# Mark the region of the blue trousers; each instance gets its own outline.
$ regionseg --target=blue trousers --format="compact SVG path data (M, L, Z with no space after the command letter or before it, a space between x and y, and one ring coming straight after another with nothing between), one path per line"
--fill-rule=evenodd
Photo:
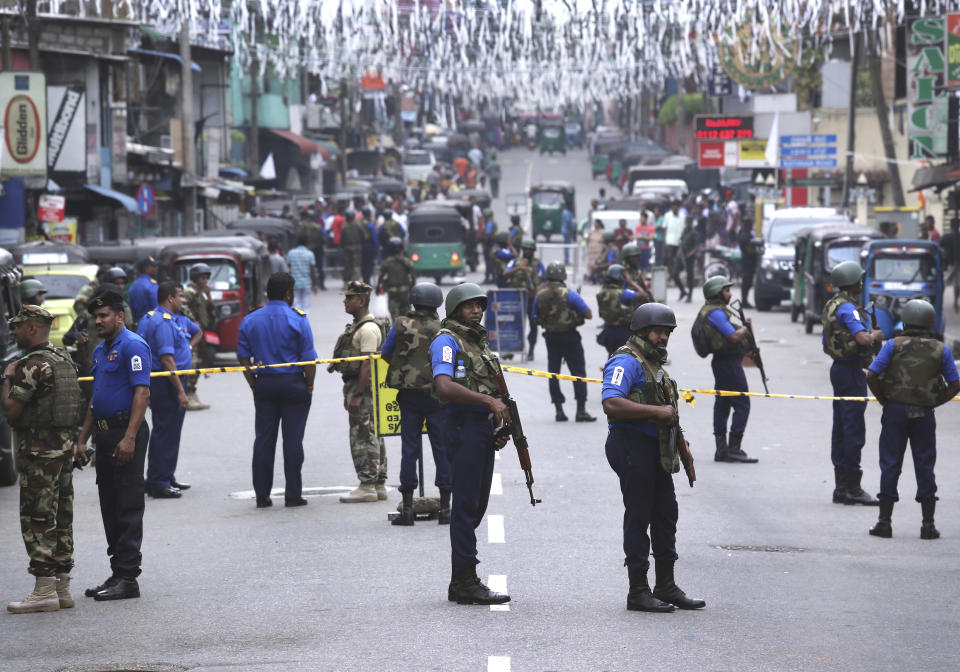
M732 408L733 416L730 426L730 434L742 435L745 430L750 410L750 401L748 397L728 397L716 396L714 403L714 411L713 415L714 433L726 435L728 419ZM740 355L713 354L711 365L714 375L715 389L745 392L749 391Z
M444 445L447 449L453 471L453 488L450 531L452 556L452 564L454 571L470 568L478 564L476 532L485 514L488 503L494 467L495 455L492 424L487 411L458 411L448 410L444 425Z
M311 400L302 372L258 376L254 392L256 437L254 442L252 465L254 489L258 498L268 498L271 492L277 439L282 426L285 490L285 499L294 499L302 495L301 470L304 458L302 443Z
M401 414L401 425L400 429L402 446L399 491L404 492L413 492L418 486L417 462L422 456L422 428L425 421L436 468L435 486L442 491L452 491L452 477L450 465L444 446L442 429L445 414L437 400L428 393L415 390L402 389L398 392L397 399Z
M544 338L546 343L548 360L548 371L552 373L560 373L562 364L565 360L571 375L581 377L586 377L584 352L580 335L577 330L551 333L545 331ZM548 384L551 403L563 403L565 398L561 391L559 381L550 378ZM587 387L584 381L573 382L575 400L580 401L585 401L587 397Z
M883 501L899 501L897 485L901 473L907 442L909 438L917 486L916 501L936 500L937 487L935 480L934 468L936 460L936 424L934 410L930 408L924 409L922 417L908 418L904 404L896 402L889 402L883 407L881 432L879 442L879 453L881 472L880 492L877 498Z
M625 566L645 571L649 570L649 557L652 543L654 557L659 560L677 561L678 556L676 550L676 529L678 518L678 509L672 476L666 473L660 465L659 444L657 439L632 429L614 428L609 430L605 448L608 462L619 478L625 511L623 521L623 547L625 555Z
M865 413L867 402L833 401L833 420L831 442L831 457L834 466L855 470L860 470L862 448L865 442ZM866 378L860 360L834 360L830 370L830 378L833 388L834 396L867 396Z
M152 416L153 426L149 439L147 474L145 488L148 493L153 493L170 487L173 480L178 458L182 428L186 410L180 408L176 388L172 387L169 377L151 378L150 408Z
M605 326L597 336L597 342L605 347L609 356L612 356L615 351L626 343L632 334L629 327L617 326Z

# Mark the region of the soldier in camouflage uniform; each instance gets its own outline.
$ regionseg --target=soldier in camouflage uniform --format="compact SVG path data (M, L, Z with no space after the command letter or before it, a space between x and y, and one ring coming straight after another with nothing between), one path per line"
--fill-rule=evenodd
M579 293L565 287L566 271L561 262L553 262L546 268L546 282L536 295L533 306L533 318L544 328L548 359L548 372L560 373L562 362L566 361L571 376L586 377L584 350L577 327L583 324L585 319L592 319L592 312ZM576 422L592 422L597 419L585 411L587 387L585 382L577 381L573 383L577 405ZM551 401L556 407L556 421L567 421L563 406L565 398L556 379L550 379L548 383Z
M642 251L636 244L632 243L625 244L621 251L622 264L625 270L625 276L624 281L626 287L631 289L643 297L644 303L653 300L640 265L642 257Z
M527 294L527 316L532 318L533 301L538 287L543 279L545 268L535 254L536 250L536 242L531 239L524 239L521 244L521 255L508 263L503 274L509 287L525 290ZM527 339L529 346L528 359L533 359L537 336L537 329L531 318L530 329Z
M9 323L18 345L26 354L8 365L3 375L2 398L4 414L15 431L16 458L20 473L20 515L22 535L30 561L28 570L35 578L35 589L24 600L7 604L7 610L13 613L52 611L75 606L69 591L70 573L73 566L73 493L72 476L73 444L71 431L81 406L81 398L76 366L66 352L49 344L49 334L53 316L40 306L25 305Z
M342 275L345 287L349 282L360 278L361 262L364 242L370 234L367 228L361 220L359 212L354 212L353 215L344 215L345 222L340 233L340 244L343 261L343 268Z
M387 499L385 483L387 471L387 459L383 439L377 436L373 420L373 408L370 367L370 360L332 364L328 367L329 371L340 371L343 381L344 407L349 417L351 454L360 484L354 491L340 497L340 501L346 503L373 502ZM345 311L353 316L353 322L349 323L335 345L333 355L336 359L378 353L384 338L383 330L375 318L369 312L369 303L372 286L356 280L348 283L343 290Z
M831 270L831 283L840 292L827 301L822 314L823 334L822 338L823 350L834 360L829 373L835 396L867 397L867 384L863 369L870 364L875 345L882 341L883 333L878 329L868 330L861 316L859 302L863 292L863 270L856 261L844 261ZM834 503L878 505L878 501L861 488L862 471L860 467L861 452L865 441L865 420L866 402L833 401L832 456L835 475L835 487L832 498Z
M389 365L386 380L387 386L398 389L397 401L400 409L402 451L399 488L402 498L401 515L393 521L394 525L409 526L414 524L413 491L418 487L417 460L422 458L422 426L426 424L436 467L435 484L440 491L439 524L450 524L450 495L452 488L452 477L448 460L441 441L443 413L437 399L432 395L433 386L429 347L441 326L437 311L443 300L442 290L434 283L422 282L414 286L411 292L412 310L397 319L390 331L382 348L381 356Z
M91 280L82 287L75 298L74 307L74 311L78 316L86 314L86 307L89 301L100 286L101 282L106 274L112 267L106 264L100 266L94 279Z
M378 280L378 291L385 290L388 296L390 317L395 320L406 312L410 305L410 289L416 281L416 274L412 261L404 254L403 241L400 237L391 237L389 241L390 256L385 259L380 268Z
M611 231L604 231L602 235L603 247L590 269L591 281L595 281L604 276L607 270L612 264L616 263L619 252L615 239L615 233Z
M198 263L191 266L189 273L190 281L185 288L181 314L199 325L202 331L214 331L216 326L216 308L211 298L211 291L208 284L213 270L206 263ZM202 339L192 348L193 368L205 368L212 365L216 349ZM196 390L199 376L189 376L187 380L188 411L209 409L210 405L200 401Z
M901 471L908 438L912 452L917 486L916 500L921 504L922 516L921 539L937 539L940 535L934 524L937 489L934 472L936 457L936 423L933 409L952 399L960 390L960 378L950 348L932 336L936 321L936 311L928 301L914 299L905 304L901 312L904 329L902 335L887 341L871 364L866 375L868 385L883 408L879 450L881 472L879 521L868 533L886 539L892 536L891 520L894 503L899 500L897 485Z
M599 314L605 325L597 337L597 342L605 347L609 357L630 338L631 332L629 326L634 309L646 301L647 297L624 287L626 272L621 264L612 264L607 269L603 284L597 295Z
M495 283L498 287L506 287L507 283L504 274L507 265L515 256L514 252L510 245L510 237L507 231L497 232L494 236L494 242L497 248L491 254L491 282Z

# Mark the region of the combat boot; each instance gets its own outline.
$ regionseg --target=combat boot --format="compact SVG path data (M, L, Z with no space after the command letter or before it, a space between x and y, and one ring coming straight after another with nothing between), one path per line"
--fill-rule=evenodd
M94 597L99 592L116 584L120 578L115 575L111 575L101 584L95 587L86 589L83 594L87 597Z
M375 486L375 489L377 496L378 501L384 501L388 499L388 495L387 490L385 484L381 483L377 483Z
M716 447L714 460L718 462L723 462L727 461L726 456L728 448L727 444L726 433L722 434L715 434Z
M833 492L832 499L833 503L844 503L846 498L845 479L845 471L843 467L834 466L835 482L835 488Z
M347 494L343 495L339 498L341 503L354 503L377 502L378 496L375 484L360 484L357 488Z
M413 494L411 490L408 492L402 492L402 506L400 515L392 520L392 525L399 526L413 526L415 523L415 515L413 509Z
M575 422L592 422L596 421L596 417L592 416L586 411L585 406L585 400L577 400L577 412L575 418Z
M192 411L205 410L210 408L210 405L202 402L198 399L197 393L194 391L187 394L188 404L185 410Z
M556 410L555 421L560 422L564 422L568 421L568 417L565 414L562 403L558 402L554 402Z
M661 601L675 606L681 609L689 610L700 609L706 606L703 600L688 598L683 590L676 585L674 577L674 561L656 560L655 565L656 583L653 593L653 597Z
M43 577L37 576L35 580L35 589L21 601L8 603L7 610L15 614L57 611L60 607L57 591L57 580L55 576Z
M459 579L456 583L456 603L461 604L469 604L484 605L503 604L510 601L510 595L494 592L483 583L477 575L475 566L458 571Z
M666 613L675 611L675 607L656 598L651 591L647 579L647 571L638 568L628 567L628 574L630 587L627 598L627 610Z
M845 469L846 481L846 490L844 504L851 505L859 504L869 506L875 506L879 505L879 501L864 491L861 486L862 471L858 469Z
M874 527L869 530L870 535L883 538L892 538L892 512L894 505L894 501L881 501L879 504L879 515L878 520Z
M759 459L748 456L741 448L742 434L735 434L731 432L729 436L729 442L725 461L739 463L757 463Z
M450 502L451 492L448 490L440 490L440 505L438 513L438 524L443 525L449 525L451 521L451 515Z
M58 573L56 576L56 590L60 609L74 608L75 602L70 592L70 584L71 578L68 573Z
M936 499L921 501L922 515L923 517L920 538L926 540L939 539L940 533L936 528L934 524L934 517L936 505Z

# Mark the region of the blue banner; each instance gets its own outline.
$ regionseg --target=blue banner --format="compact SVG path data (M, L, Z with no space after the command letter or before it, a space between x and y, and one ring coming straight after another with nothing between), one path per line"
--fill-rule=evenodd
M525 344L526 302L526 291L515 289L499 289L487 291L488 305L484 320L484 325L489 334L489 345L491 350L495 352L524 352Z
M783 146L780 151L781 157L805 157L834 156L837 154L837 148L835 145L829 146L794 146Z
M9 178L2 183L4 193L0 198L0 244L9 245L18 244L21 240L21 231L25 226L25 203L24 182L22 178Z
M837 134L806 134L804 135L787 135L781 136L780 141L781 146L812 145L829 145L837 143Z

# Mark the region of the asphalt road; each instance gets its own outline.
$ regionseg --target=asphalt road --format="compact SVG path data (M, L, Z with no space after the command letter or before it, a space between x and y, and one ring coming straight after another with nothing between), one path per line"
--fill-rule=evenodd
M913 670L958 668L957 559L960 554L960 461L949 437L960 431L955 405L940 410L938 541L919 540L920 514L908 457L890 541L867 536L878 510L831 504L830 401L756 399L743 446L761 461L754 466L713 463L712 398L703 395L681 409L681 420L696 456L699 480L693 490L676 477L680 511L677 580L689 594L707 600L706 610L658 615L625 611L627 580L621 546L622 506L616 478L604 459L604 424L555 423L545 380L519 375L508 380L523 412L541 505L531 508L512 446L503 450L497 466L503 493L492 495L487 520L479 530L481 575L503 583L514 598L507 610L453 605L446 600L449 565L448 528L429 523L395 529L385 519L400 497L374 504L340 505L336 496L355 485L338 378L320 372L305 442L304 485L314 489L305 508L255 509L250 474L253 421L251 394L237 373L210 376L198 388L212 409L187 415L177 475L195 486L180 501L147 500L141 599L101 604L78 595L107 576L108 568L93 473L85 471L76 476L76 608L55 613L0 617L0 671L16 670L468 671L737 670ZM828 361L814 336L809 336L783 310L753 315L774 393L829 394ZM596 192L583 151L553 160L520 150L504 153L504 193L517 191L531 179L569 179L577 183L580 215ZM17 515L17 488L2 488L0 500L0 597L18 600L31 589ZM699 304L676 304L679 326L670 345L672 375L686 388L712 388L709 361L695 356L688 333ZM319 353L326 356L347 319L335 290L314 295L311 317ZM870 404L863 483L872 493L878 489L879 408ZM598 318L582 327L589 375L598 375L605 353L594 341ZM399 439L390 438L388 485L397 485ZM599 386L590 385L589 410L600 416ZM541 338L532 368L546 368L545 347ZM757 371L747 371L752 390L761 388ZM562 383L573 415L572 385ZM276 486L282 488L282 465L278 456ZM583 292L595 304L593 286Z

